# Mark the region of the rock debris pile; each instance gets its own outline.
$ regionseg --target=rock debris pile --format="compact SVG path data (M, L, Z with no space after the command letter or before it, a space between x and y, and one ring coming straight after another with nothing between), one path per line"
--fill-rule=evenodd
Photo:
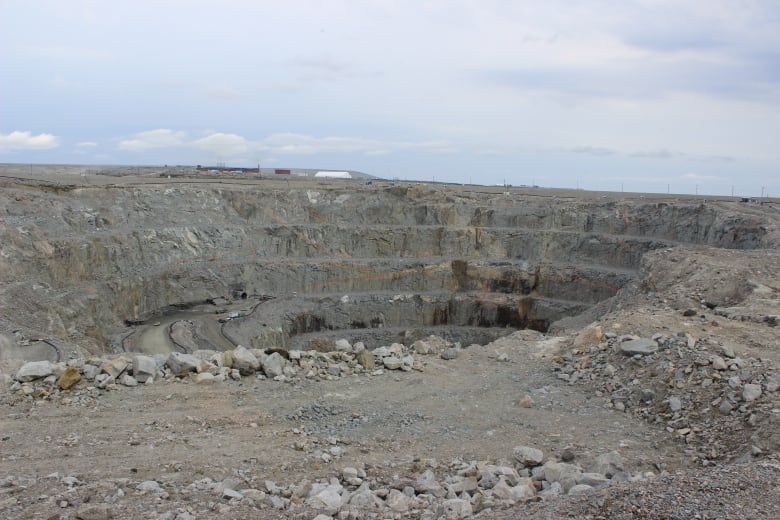
M649 338L603 332L600 325L592 325L581 332L574 341L571 349L556 358L557 364L554 368L558 378L571 384L585 385L598 397L603 398L605 407L632 414L662 427L687 445L686 454L705 465L715 460L761 454L772 440L762 437L762 433L771 432L780 412L780 375L769 360L737 356L733 346L708 339L696 338L690 334L668 335L658 333Z
M356 464L336 470L338 462L352 443L335 437L320 438L303 427L290 430L296 436L291 448L309 453L330 467L327 477L290 483L229 478L199 478L186 485L160 479L139 481L125 478L93 484L106 494L102 503L82 503L77 491L90 489L85 475L51 475L45 478L68 487L52 498L64 508L76 505L76 518L111 518L127 495L147 495L163 500L185 498L194 506L166 513L156 518L186 519L205 509L228 515L261 509L304 518L336 518L345 519L401 517L422 518L464 518L482 512L507 508L526 502L559 496L588 494L615 483L640 482L655 478L654 473L630 473L619 452L608 452L579 465L574 450L565 450L560 456L548 455L531 446L518 446L502 460L486 461L456 459L448 463L418 458L397 462ZM197 351L192 354L172 353L167 356L124 355L72 360L65 363L31 362L21 366L9 388L14 394L25 399L50 400L59 395L59 405L91 404L103 392L132 386L184 382L199 384L238 382L245 377L289 383L298 378L329 380L355 374L379 376L390 371L425 371L426 359L436 358L445 363L457 358L461 347L434 335L409 346L394 344L371 351L342 339L334 343L335 351L269 351L239 347L231 351ZM314 403L285 418L302 423L340 412L331 405ZM11 492L29 485L24 478L7 477L0 485Z
M517 504L563 495L577 496L590 494L615 483L644 482L658 478L653 473L633 474L624 471L622 457L615 451L598 456L591 468L584 469L574 461L572 452L568 463L546 456L538 449L526 446L516 446L510 459L495 461L465 461L460 458L444 464L432 459L418 459L386 467L371 464L342 468L321 479L282 483L269 480L259 481L244 474L217 480L207 477L196 479L188 484L161 478L140 481L127 478L90 482L88 476L51 474L40 478L53 495L39 496L39 500L54 500L63 509L76 505L75 518L113 518L120 514L124 497L145 495L154 498L153 502L186 500L191 506L153 515L157 519L181 520L194 518L197 511L211 511L226 515L261 510L278 511L286 517L355 520L367 518L418 518L423 519L466 518L478 513L509 508ZM40 482L30 478L6 477L0 481L0 488L7 496ZM103 495L100 503L82 499L92 493Z
M355 374L381 375L387 370L410 371L425 371L425 363L420 356L438 355L443 360L455 359L461 346L436 336L431 336L424 340L419 340L408 346L398 343L368 351L360 341L353 345L343 338L332 345L335 350L327 352L312 350L248 349L242 346L228 351L198 350L191 353L173 352L167 355L134 355L124 354L112 357L75 358L65 362L36 361L24 363L15 374L11 390L26 395L47 396L53 391L69 389L84 379L98 389L117 389L119 385L130 387L162 380L187 379L194 383L203 384L232 380L238 381L248 376L283 382L302 377L318 380L331 380Z

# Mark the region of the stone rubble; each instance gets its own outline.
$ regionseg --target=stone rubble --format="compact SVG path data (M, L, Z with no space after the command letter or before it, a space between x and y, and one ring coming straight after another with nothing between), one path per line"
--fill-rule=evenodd
M686 453L694 461L707 465L720 460L750 456L750 443L744 443L763 421L773 421L780 410L778 406L780 375L768 360L738 356L733 345L720 345L716 338L697 338L684 332L674 335L658 333L649 338L607 332L597 341L575 341L555 359L556 365L553 369L558 378L571 384L585 385L598 398L603 399L603 406L634 415L665 428L669 434L686 445ZM762 442L753 438L751 443Z
M502 461L465 461L459 458L446 463L431 459L418 459L355 467L345 467L313 481L306 479L299 482L281 483L240 474L222 479L203 477L193 481L171 479L165 476L147 480L123 478L94 482L85 477L50 475L37 480L58 479L63 491L38 499L50 500L64 508L75 507L75 518L121 518L123 504L129 497L146 496L152 503L163 504L167 501L191 504L187 511L175 510L153 518L194 518L198 511L206 509L218 511L227 517L264 510L276 510L286 517L304 518L375 519L408 517L413 518L464 518L509 508L517 504L565 494L573 496L592 493L618 482L646 482L656 479L654 474L634 475L623 473L610 477L576 465L545 457L540 450L527 446L516 446L513 454L524 454L525 463ZM10 476L0 480L0 489L12 496L14 488L31 486L36 480ZM83 501L84 496L103 497L96 503ZM620 457L616 452L609 457Z
M229 517L236 507L275 510L284 515L297 515L311 509L311 518L463 518L563 495L589 495L616 483L641 482L657 478L653 473L631 474L619 452L603 453L584 466L575 461L575 454L565 449L554 459L533 446L517 445L508 455L510 459L495 461L465 461L458 459L446 464L430 459L416 460L401 472L396 464L391 471L375 465L344 467L312 482L287 483L200 479L183 488L167 484L161 479L121 483L103 504L78 504L63 496L55 498L66 507L76 506L76 518L110 518L119 513L126 492L159 497L187 495L189 501L200 495L209 496L209 508ZM706 464L729 453L722 430L711 428L708 420L715 412L733 418L730 428L743 427L769 413L780 384L780 376L760 360L739 357L731 350L684 335L645 338L601 332L597 342L593 330L574 347L555 358L558 377L569 384L587 384L595 395L604 399L604 406L665 425L670 434L689 445L690 454ZM202 350L192 354L175 353L165 356L120 355L108 358L72 359L65 363L33 362L21 366L10 389L20 395L46 399L58 391L76 396L85 386L90 396L96 391L115 391L140 384L164 384L176 381L220 385L249 376L284 383L299 378L330 380L355 374L378 376L393 371L425 370L425 356L444 358L445 352L462 350L440 338L432 337L408 347L397 343L370 351L338 341L333 352L307 351L272 352L241 347L224 352ZM292 430L298 437L291 447L309 453L317 460L334 465L348 447L338 438L319 439L299 429ZM316 403L289 419L325 418L339 411ZM82 488L90 484L70 475L61 480L70 489ZM197 508L187 511L171 511L167 519L196 518ZM762 453L760 446L751 446L752 457ZM6 478L0 487L14 484Z
M317 350L280 352L246 348L240 345L231 351L198 350L191 354L172 351L168 356L122 355L84 359L75 358L64 362L37 361L25 363L17 372L14 378L18 383L47 382L46 378L54 376L59 378L58 386L64 391L83 380L105 390L115 383L130 387L140 384L153 384L158 380L189 379L197 383L208 383L251 376L283 381L298 377L313 379L330 380L354 374L374 373L377 364L388 370L400 371L423 370L424 364L413 356L419 351L399 343L369 351L360 343L353 347L344 339L336 343L337 350L323 353ZM459 348L432 335L428 341L445 349L425 347L422 351L432 354ZM421 340L415 344L426 343Z

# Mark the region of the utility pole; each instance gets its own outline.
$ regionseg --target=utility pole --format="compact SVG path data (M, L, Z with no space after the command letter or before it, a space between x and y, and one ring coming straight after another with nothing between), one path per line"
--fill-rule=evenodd
M731 188L731 197L734 197L734 185L732 185Z

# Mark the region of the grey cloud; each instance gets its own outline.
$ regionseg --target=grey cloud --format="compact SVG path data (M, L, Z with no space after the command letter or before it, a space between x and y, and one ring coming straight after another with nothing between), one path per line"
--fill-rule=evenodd
M735 162L736 158L727 156L717 156L690 154L680 151L664 149L632 151L627 152L611 148L595 146L581 146L568 149L569 152L597 157L617 156L635 159L656 159L660 160L671 159L684 159L692 161L719 162Z
M780 84L780 62L768 57L756 56L752 59L739 62L725 59L718 62L696 58L691 58L672 63L652 58L641 60L614 60L607 65L589 67L579 66L552 66L530 67L487 71L481 74L484 80L497 85L523 89L547 91L551 93L591 97L646 98L657 97L674 92L689 92L724 97L774 97Z
M605 156L614 155L619 153L618 151L613 149L602 147L584 146L579 147L575 147L570 150L575 153L596 156Z
M662 149L659 150L653 150L634 152L628 155L631 157L641 158L658 159L669 159L682 157L685 155L679 152Z

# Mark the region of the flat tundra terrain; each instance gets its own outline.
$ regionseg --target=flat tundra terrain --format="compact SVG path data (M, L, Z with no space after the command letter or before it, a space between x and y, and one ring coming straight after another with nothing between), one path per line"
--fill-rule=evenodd
M780 201L760 200L371 181L205 174L182 168L1 167L0 172L0 517L22 519L375 519L526 518L655 519L780 519Z

